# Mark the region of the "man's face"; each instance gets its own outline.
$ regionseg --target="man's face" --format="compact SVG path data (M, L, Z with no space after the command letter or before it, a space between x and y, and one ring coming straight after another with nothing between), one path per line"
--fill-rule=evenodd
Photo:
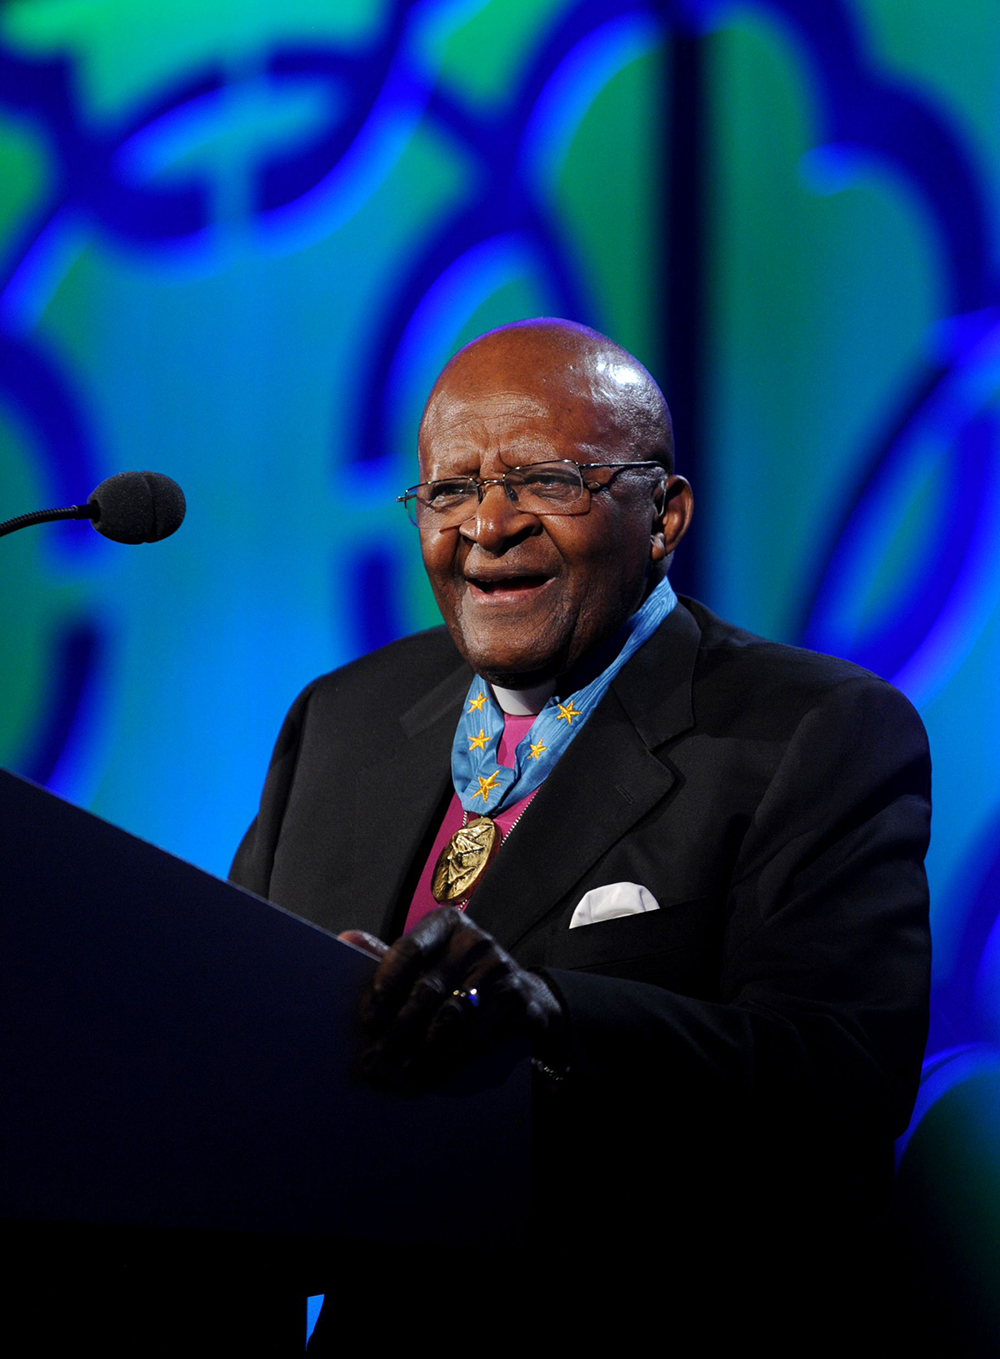
M421 530L423 560L440 609L458 649L479 675L508 687L525 687L559 675L616 631L642 601L649 581L650 564L664 557L662 533L657 533L654 494L661 480L652 472L636 470L617 475L608 488L592 494L589 513L577 515L531 515L511 504L502 485L488 486L476 514L458 527ZM563 458L584 464L641 460L623 436L607 398L593 396L593 386L564 365L538 365L537 356L515 354L478 360L472 355L444 378L430 401L421 430L421 481L464 475L495 479L511 468Z

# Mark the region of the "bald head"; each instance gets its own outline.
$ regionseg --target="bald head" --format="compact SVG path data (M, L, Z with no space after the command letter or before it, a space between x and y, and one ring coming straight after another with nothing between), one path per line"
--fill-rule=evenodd
M444 368L429 397L420 428L421 461L438 425L441 409L458 390L466 396L481 391L484 404L501 393L521 390L527 377L551 410L571 421L582 409L602 438L604 453L612 457L660 461L668 472L673 472L673 434L669 408L658 386L643 365L619 345L590 328L560 319L544 318L514 323L486 333L461 349Z

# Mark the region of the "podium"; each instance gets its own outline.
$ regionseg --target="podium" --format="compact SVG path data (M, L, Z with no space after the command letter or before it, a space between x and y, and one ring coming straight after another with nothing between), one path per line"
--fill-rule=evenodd
M330 1275L348 1261L414 1259L461 1241L464 1250L505 1253L525 1238L530 1177L529 1070L526 1051L505 1051L439 1092L411 1098L371 1087L355 1075L357 1000L375 965L371 958L270 903L211 876L5 771L0 771L0 861L3 881L0 920L0 1214L5 1239L14 1244L24 1289L58 1297L68 1271L105 1279L122 1269L176 1298L205 1278L239 1278L243 1292L272 1285L298 1297L330 1289Z

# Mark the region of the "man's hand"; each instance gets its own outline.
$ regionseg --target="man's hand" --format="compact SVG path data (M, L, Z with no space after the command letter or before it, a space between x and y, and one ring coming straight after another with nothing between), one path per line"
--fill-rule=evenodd
M522 969L491 937L455 908L443 907L433 911L392 946L359 931L345 931L338 937L381 958L371 986L362 999L362 1020L372 1040L360 1059L363 1070L374 1079L420 1088L443 1082L485 1050L521 1036L530 1039L533 1051L549 1064L558 1064L566 1023L561 1004L543 978Z

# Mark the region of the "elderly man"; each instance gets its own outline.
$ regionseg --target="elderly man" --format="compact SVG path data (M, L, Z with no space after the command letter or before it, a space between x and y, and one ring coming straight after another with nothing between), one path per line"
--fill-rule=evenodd
M691 518L691 488L674 472L670 415L655 382L635 359L596 332L560 320L508 325L471 343L449 362L431 393L420 428L420 482L402 496L418 529L423 560L446 626L391 645L309 685L292 709L278 741L258 817L236 855L233 879L380 956L366 1012L371 1042L363 1060L373 1078L419 1088L435 1084L487 1045L526 1035L537 1071L535 1195L540 1236L563 1261L584 1258L603 1280L614 1265L691 1278L711 1251L712 1271L781 1270L806 1256L800 1279L826 1270L886 1191L893 1140L909 1118L924 1040L928 957L923 859L929 828L929 763L920 719L891 686L845 662L766 642L673 595L666 572ZM749 485L767 550L766 491Z

